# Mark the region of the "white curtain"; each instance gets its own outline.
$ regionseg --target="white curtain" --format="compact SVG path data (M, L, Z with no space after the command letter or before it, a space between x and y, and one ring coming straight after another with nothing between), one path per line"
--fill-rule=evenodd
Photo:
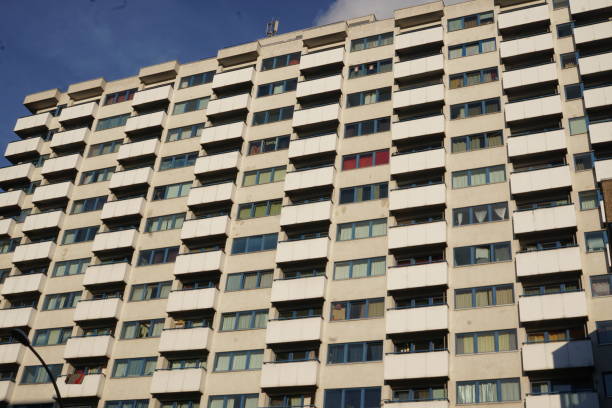
M474 209L474 214L478 223L481 223L485 221L488 212L486 207L478 207Z
M494 208L494 212L498 217L501 221L502 220L506 218L507 209L507 206L504 204Z
M488 402L493 402L497 401L497 388L496 383L492 382L483 382L479 384L479 403Z
M466 384L457 386L457 403L462 404L468 404L476 402L475 396L476 386L475 384Z

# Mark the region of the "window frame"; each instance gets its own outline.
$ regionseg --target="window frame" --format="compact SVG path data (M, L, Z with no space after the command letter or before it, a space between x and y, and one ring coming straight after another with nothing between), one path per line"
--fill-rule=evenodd
M41 310L44 311L53 311L69 309L73 309L80 300L82 296L82 291L72 291L70 292L50 293L45 296ZM60 299L62 303L62 307L58 307L51 309L48 307L50 302L57 299Z
M477 225L492 222L504 221L509 220L509 207L507 201L501 201L503 202L489 203L465 207L453 208L452 211L452 227L458 227L472 225ZM480 207L484 207L485 205L487 208L487 214L485 220L481 222L472 222L475 218L474 209ZM506 209L505 218L501 219L502 220L493 219L494 210L494 206L504 204L506 204ZM468 220L461 224L456 224L456 214L461 210L468 210Z
M45 369L42 365L28 365L30 366L25 366L22 374L20 384L46 384L51 383L51 380ZM55 376L56 380L61 374L61 371L63 367L63 363L59 363L57 364L48 364L48 367L52 374L56 374ZM48 379L45 381L25 381L27 374L35 369L35 373L32 373L34 377L42 377Z
M122 325L120 336L119 338L122 340L130 340L150 338L156 338L161 336L161 331L163 331L163 327L165 322L165 318L159 318L157 319L149 319L128 321L124 321ZM149 324L147 335L140 337L126 337L126 333L128 329L134 326L136 327L136 332L138 332L138 327L144 324ZM162 328L159 336L154 336L156 324L161 324Z
M276 249L278 241L278 233L269 233L267 234L261 234L249 236L241 237L237 237L233 239L232 245L232 249L231 254L236 255L252 253L267 251ZM249 241L255 239L261 239L261 249L249 251ZM243 239L245 243L244 246L245 249L244 252L236 252L237 242L242 242ZM266 244L267 240L272 238L274 236L274 248L266 248Z
M151 233L170 230L183 228L182 226L186 218L186 213L178 213L174 214L171 214L154 217L150 217L146 219L144 232ZM153 229L153 227L156 222L160 227L165 224L169 228L161 228ZM180 220L180 222L177 221Z
M249 142L247 154L249 156L262 154L285 150L289 148L290 140L290 135L281 135L279 136L273 137L255 140ZM264 149L270 146L265 143L274 139L274 150L266 150ZM260 150L257 152L252 152L255 147Z
M289 92L295 91L297 87L298 79L297 77L295 78L290 78L286 79L263 84L259 85L257 88L256 98L278 95ZM278 85L282 87L282 91L277 93L274 92Z
M286 174L286 166L277 166L273 167L259 169L248 171L244 171L242 179L242 187L248 187L269 184L277 182L284 181ZM260 182L261 175L270 170L270 181L266 182ZM255 174L255 180L254 184L245 185L246 178L251 176ZM282 180L275 180L277 171L284 171L285 175Z
M382 117L380 118L370 119L362 121L347 123L345 124L343 137L346 138L358 137L370 135L378 133L387 132L391 130L391 122L390 117ZM347 136L347 130L350 126L354 126L356 130L355 131L355 135L351 136ZM372 125L372 132L364 133L364 127L371 123ZM383 129L385 125L388 128L385 130L381 130L381 124L383 124Z
M102 209L108 198L108 195L104 196L90 197L85 199L77 200L73 201L70 214L80 214L90 212L98 211L102 210ZM77 205L83 205L83 210L78 212L74 211ZM87 204L93 200L93 208L87 209Z
M468 266L483 265L500 262L508 262L513 260L512 253L512 241L499 241L501 242L487 243L456 247L453 248L453 263L454 267ZM470 254L469 253L470 263L464 264L457 264L456 259L456 250L465 248L469 248ZM485 262L476 262L476 249L480 247L488 247L489 255L489 261ZM495 251L497 246L502 247L507 246L509 254L509 259L496 260Z
M268 319L268 309L259 309L257 310L251 310L231 312L222 313L219 325L219 332L223 332L242 331L249 330L266 329L266 325L264 322L264 327L256 327L257 318L258 314L265 313L265 323ZM244 316L250 316L249 327L245 328L239 328L239 319ZM234 323L233 328L229 329L224 329L224 318L234 318Z
M386 271L387 268L386 263L386 256L382 256L376 257L365 258L334 262L333 280L346 280L366 278L366 277L385 276L387 273L379 274L372 274L372 265L373 263L381 260L385 262L384 270ZM353 268L354 264L359 262L363 262L367 260L367 269L366 276L360 277L353 277ZM339 265L341 266L348 265L348 278L336 278L336 269Z
M160 161L158 171L164 171L181 168L187 167L194 166L199 153L196 151L193 152L183 153L180 154L162 157ZM164 167L164 163L170 163L170 167Z
M379 149L379 150L363 152L352 154L347 155L343 155L341 161L342 165L341 167L342 171L346 171L355 170L363 168L375 167L381 165L385 165L389 164L391 155L389 149ZM371 156L371 161L369 165L365 166L361 166L361 157ZM345 168L345 160L355 159L355 167L349 169ZM379 161L378 153L386 153L386 160L381 163L377 162Z
M456 104L450 105L450 120L457 120L473 118L502 112L502 108L501 101L499 97L495 97L482 100L472 101ZM469 111L470 105L475 105L480 104L481 112L470 116ZM496 102L499 110L490 112L487 112L487 103L491 102ZM463 114L454 117L453 112L457 107L463 107Z
M175 102L172 109L172 116L174 116L206 109L208 104L210 100L210 96L205 96L182 101Z
M99 225L95 225L93 226L83 227L65 230L62 237L61 245L68 245L86 242L93 241L95 237L99 230ZM67 242L68 237L74 234L74 240L71 242Z
M459 89L472 86L498 81L499 79L499 73L497 67L490 67L477 70L469 71L461 73L453 74L448 75L449 89ZM468 84L468 78L469 74L473 74L478 72L479 76L479 83ZM461 77L462 81L462 85L457 87L453 87L451 86L453 79L458 79L456 78ZM496 78L489 81L485 81L484 78L486 78L485 73L488 71L494 72L493 76Z
M251 350L230 351L226 352L217 352L215 356L213 368L213 372L231 372L250 371L261 370L261 367L251 368L251 359L253 355L257 355L261 354L262 358L262 365L263 363L263 349L255 349ZM246 359L245 362L245 369L233 369L234 361L236 356L240 356L240 355L244 354ZM225 370L218 370L218 361L220 357L225 357L229 355L229 361L228 365L229 369Z
M463 58L471 56L484 54L489 52L493 52L497 50L497 43L495 37L490 38L482 39L481 40L449 46L448 47L448 53L447 57L450 61L450 59L456 59ZM483 52L483 44L488 41L493 41L494 47L492 50ZM478 54L467 55L466 51L468 47L478 45ZM461 49L461 55L457 57L451 57L451 50L455 50L457 49Z
M149 374L145 372L148 363L153 362L157 362L157 357L140 357L136 358L128 358L116 359L114 362L112 371L111 378L128 378L145 377L152 376L155 369ZM138 367L139 374L135 375L126 375L130 370L129 364L136 362L142 362L142 366ZM125 376L117 376L118 363L127 363Z
M148 266L169 263L174 263L176 258L178 255L180 250L180 246L170 246L172 247L153 248L144 250L140 250L138 254L136 266ZM161 262L157 262L156 257L158 257L161 252L162 258L163 259Z
M521 389L520 382L520 378L502 378L498 379L485 379L481 380L459 381L456 382L457 404L474 404L497 403L509 402L516 401L520 401ZM496 401L480 401L480 393L477 391L474 395L474 401L464 401L460 402L459 399L460 392L459 391L459 387L463 385L473 385L477 389L483 383L490 383L495 382L496 386ZM506 400L502 399L502 389L501 385L506 382L515 382L518 387L519 400Z
M299 65L301 58L301 52L293 52L295 53L290 53L263 59L260 71L267 71L277 69L294 65ZM272 61L271 67L267 67L266 62ZM297 59L294 58L297 56Z
M103 118L99 118L96 124L95 131L102 131L124 126L129 118L132 117L130 113L118 115Z
M384 87L380 88L372 89L351 93L346 96L345 108L351 108L379 103L391 100L392 91L392 87ZM374 99L367 104L365 100L367 95L371 95L373 94L375 95ZM359 101L355 104L350 103L352 97L358 97ZM386 98L388 95L388 99L380 99L382 98Z
M71 336L73 328L71 325L66 327L59 327L40 329L35 330L32 342L32 345L36 347L40 347L60 345L64 345ZM53 331L60 331L58 338L61 342L50 344L49 340ZM39 341L42 336L46 337L44 342Z
M447 22L447 32L451 32L458 31L478 27L483 25L494 24L494 11L492 10L490 11L477 13L456 18L450 19ZM472 17L476 17L476 25L471 27L465 27L465 19L469 18ZM451 29L451 22L455 22L457 21L461 21L461 28ZM487 22L481 23L481 16L490 14L491 21Z
M455 355L470 355L505 352L512 352L518 350L518 338L516 329L501 329L497 330L481 331L476 332L456 333L455 338L456 345L455 350ZM492 335L494 336L494 351L484 351L482 352L478 351L478 340L479 336ZM458 353L459 348L458 345L460 337L472 337L473 341L473 352L469 353ZM500 350L499 335L508 334L514 335L514 349L506 350Z
M381 318L385 317L384 309L385 301L384 297L378 297L376 298L356 299L343 301L339 301L331 302L330 315L330 322L368 319ZM383 307L383 311L381 316L369 316L369 305L372 303L378 303L382 301ZM344 304L345 315L345 319L334 319L333 312L335 305L341 305ZM351 309L359 304L363 304L364 315L356 318L350 318L351 313Z
M182 140L186 140L197 137L201 137L201 133L205 126L204 122L196 124L174 128L168 130L166 137L166 142L174 142ZM183 133L187 131L190 128L190 137L182 137ZM178 137L170 139L174 135Z
M245 203L239 204L236 219L239 220L246 220L258 218L263 218L263 217L280 215L280 211L282 206L282 198L277 199L273 199L262 201ZM260 205L265 203L266 207L265 214L258 216L255 215L257 205ZM278 210L278 214L270 214L271 210L275 204L279 204ZM243 210L249 208L250 208L249 217L242 217L241 214Z
M377 237L386 236L386 232L388 231L388 218L380 218L378 219L364 220L337 224L336 231L336 242L342 242L363 239L373 238ZM368 236L357 238L355 236L355 232L358 224L363 224L368 222ZM382 224L381 220L384 221L385 227L385 235L372 235L374 226L378 224L378 223ZM347 239L341 239L341 228L349 227L347 226L351 226L351 238Z
M510 284L504 284L464 288L455 289L454 294L454 306L455 310L465 310L476 309L484 307L505 306L512 305L516 303L514 286L511 282ZM478 290L488 290L490 289L492 293L492 304L487 306L478 306L476 298ZM497 298L497 289L508 289L509 287L512 291L512 303L505 304L498 303ZM467 293L471 293L471 307L467 307L457 308L457 293L462 294Z
M289 105L291 106L286 106L267 110L255 112L253 114L252 122L251 126L259 126L263 125L292 119L294 112L294 105ZM271 116L278 111L278 117L279 118L275 119Z
M226 279L225 292L235 292L245 290L250 290L266 288L270 288L272 284L273 280L273 270L269 269L267 270L263 270L243 272L228 274ZM240 277L240 289L228 289L230 277L235 277L239 275ZM245 284L247 276L251 275L256 274L256 287L252 288L245 288ZM262 282L268 281L263 279L263 276L269 274L270 276L269 283L270 281L270 286L261 286Z
M386 32L370 36L360 38L352 40L350 46L350 52L357 52L388 45L392 45L394 42L394 32ZM359 49L356 49L358 44L363 44L363 48ZM376 45L368 45L372 44L372 40L376 41ZM389 39L390 39L390 42L384 42Z
M129 302L149 301L152 300L166 299L166 297L162 297L165 287L169 288L168 293L172 290L172 281L162 281L160 282L152 282L141 284L132 285L130 289ZM147 294L149 286L155 288L157 295L156 297L148 297ZM137 299L134 298L134 293L136 289L142 289L142 294L141 298Z
M367 184L348 187L342 188L340 190L340 195L339 204L345 204L358 203L388 198L388 182L381 182L379 183ZM368 199L357 200L358 196L358 189L369 188L370 194ZM352 190L352 201L344 201L343 197L343 193L349 191ZM374 197L377 190L378 192L378 197Z
M77 275L84 274L86 269L91 263L91 258L77 258L79 259L74 259L55 262L53 269L52 277L57 277L72 276ZM72 266L76 265L78 272L73 274L59 274L57 270L61 267L65 267L65 271L69 271Z
M179 83L179 90L212 82L216 71L207 71L201 73L185 76L180 78ZM201 79L201 81L197 82L198 79Z
M463 170L453 171L451 174L451 179L452 189L462 189L466 188L484 186L494 184L502 183L507 181L507 177L505 165L501 164L502 165L495 165L484 167L474 168ZM484 170L485 170L485 183L476 185L472 184L472 177L474 176L474 172ZM456 187L454 181L455 176L459 176L461 173L465 173L467 177L467 185L462 187ZM499 169L503 169L504 178L500 181L495 182L491 182L491 172Z
M101 182L109 181L117 168L114 166L110 167L92 170L81 173L80 181L79 185L86 185ZM85 183L85 179L91 175L94 177L94 181L92 181ZM102 179L99 178L102 176Z
M326 363L328 365L375 362L383 360L383 340L374 340L372 341L362 341L356 342L336 343L328 344ZM352 346L354 347L361 344L362 348L361 360L349 361L350 354L349 350ZM380 346L380 358L376 359L368 359L368 354L373 346ZM336 348L338 349L342 348L342 361L332 362L332 354Z
M391 72L393 69L393 58L389 58L385 59L358 64L349 66L348 71L348 79L355 79L377 74L382 73ZM375 64L375 68L373 72L368 71L368 66L370 66ZM389 66L389 70L384 70L381 68ZM355 71L355 67L359 70ZM360 73L358 74L354 74L355 72ZM363 74L360 72L364 72Z
M105 97L103 106L112 105L132 100L135 94L138 90L137 88L129 89L128 90L120 91L108 94ZM119 100L122 95L126 99Z
M192 187L193 181L185 181L187 182L176 183L165 185L158 186L154 187L153 193L151 201L159 201L171 199L184 197L188 195ZM178 196L168 197L168 193L171 187L178 186Z
M119 139L106 142L91 145L89 148L88 155L87 157L96 157L108 154L112 154L117 152L123 143L123 139ZM104 153L104 149L110 146L110 151ZM93 154L95 150L100 150L100 153Z

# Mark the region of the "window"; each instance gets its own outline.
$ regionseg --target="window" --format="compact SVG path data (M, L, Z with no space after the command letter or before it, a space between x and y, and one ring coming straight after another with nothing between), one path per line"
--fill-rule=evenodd
M566 53L560 55L562 69L572 68L577 66L577 55L574 51L570 53Z
M109 154L116 153L119 149L123 142L123 138L118 140L115 140L103 143L91 145L89 150L88 157L92 157Z
M134 88L135 89L131 89L110 94L106 95L104 105L110 105L126 101L133 100L134 95L138 90Z
M72 327L62 327L60 328L52 328L36 330L34 335L33 342L33 346L44 346L61 345L66 343L72 332Z
M282 203L282 199L275 199L277 200L272 200L257 202L250 203L240 204L238 210L238 219L240 220L263 217L268 216L272 216L279 215L281 210Z
M208 408L256 408L258 403L258 394L242 394L238 395L231 395L211 396L209 400Z
M244 351L226 352L217 353L216 355L214 367L214 372L239 371L260 369L263 361L263 350L248 350Z
M366 388L355 388L333 389L326 389L324 396L324 408L377 408L381 406L381 387L368 387Z
M591 288L593 297L607 296L612 295L612 274L605 274L601 275L591 276Z
M180 78L179 89L182 89L195 86L212 82L216 71L207 71L209 72L200 73Z
M482 133L463 136L455 137L451 139L452 146L451 153L458 153L478 150L496 147L503 146L503 141L502 130L494 131Z
M386 235L387 231L387 219L383 218L384 219L367 220L363 221L339 224L337 228L337 234L336 241L343 241L382 236Z
M377 47L393 44L393 32L389 32L385 33L362 38L356 39L351 41L351 52L354 52Z
M36 158L37 159L20 162L19 163L19 164L26 163L31 163L33 164L35 168L39 168L43 166L45 161L48 159L49 159L50 155L48 154L44 154L46 155L41 155Z
M591 252L604 251L608 243L608 239L606 231L602 229L602 231L585 232L585 239L587 252Z
M354 65L349 67L349 79L357 78L361 77L380 73L389 72L392 70L392 59L387 59L383 60L375 61L362 64Z
M224 313L221 318L220 331L230 331L256 329L265 329L267 325L268 315L268 310L254 310L250 311L245 311L229 313Z
M453 105L450 106L451 120L474 117L486 114L495 113L500 112L500 99L498 98L489 99Z
M161 171L171 169L193 166L198 156L198 152L191 152L172 156L163 157L161 160L159 170Z
M128 114L124 114L106 118L99 119L96 127L96 131L100 131L118 127L124 126L130 116L129 112Z
M276 249L278 238L276 232L271 234L257 235L247 237L235 238L232 247L232 254L241 254L262 251Z
M46 296L44 301L42 310L47 311L58 310L65 309L74 308L81 297L81 291L76 291L74 292L68 292L64 293L50 294Z
M572 21L567 23L559 24L556 26L557 30L557 34L558 38L567 37L567 36L571 36L573 31L573 25Z
M612 344L612 320L610 321L600 321L596 322L597 336L598 340L598 344L602 345L607 344Z
M598 208L600 199L598 190L590 190L588 191L579 192L579 196L580 208L582 210L588 210Z
M552 1L553 5L554 10L555 9L567 7L569 6L569 0L554 0Z
M564 87L565 91L566 100L577 99L582 97L582 85L579 83L575 84L571 84Z
M275 182L284 181L286 172L286 166L280 166L278 167L268 168L245 172L243 178L242 186L244 187L263 184L271 183Z
M153 201L169 199L187 196L188 195L192 185L191 181L186 182L155 187L152 197Z
M79 200L74 201L72 208L72 214L77 214L81 213L101 210L107 200L108 196L101 196L97 197L93 197L85 199Z
M160 337L164 326L164 318L156 319L137 321L128 321L123 324L121 335L121 339L132 339L145 338Z
M521 398L519 379L511 379L487 380L457 382L457 404L471 404L497 402L512 401L519 401Z
M269 58L263 59L262 64L261 71L263 71L275 69L293 65L296 65L300 63L301 53L297 52L295 53L287 54Z
M605 394L608 398L612 397L612 372L607 372L609 373L603 373L603 378L604 384Z
M382 150L360 153L352 155L347 155L343 156L342 163L342 170L349 170L359 168L363 168L387 164L389 163L389 151L387 148Z
M56 262L54 267L52 276L56 277L77 275L80 274L84 274L91 260L90 258L84 258L82 259L78 259Z
M391 401L398 402L426 401L441 400L447 400L447 391L444 385L435 385L430 387L424 386L409 388L405 388L393 390L393 400Z
M511 284L494 286L459 289L455 290L455 308L458 309L474 308L492 306L513 304L514 302L513 286Z
M491 184L502 182L506 181L505 169L504 165L498 165L496 166L486 167L452 172L452 183L453 189L455 189Z
M493 11L481 13L448 20L448 31L450 32L470 28L476 27L482 25L489 24L493 24L494 18Z
M163 299L167 298L169 293L171 289L172 283L171 281L166 281L164 282L157 282L137 285L133 285L131 291L130 297L130 301L142 301L158 299Z
M37 365L33 366L26 366L23 373L21 383L24 384L38 384L49 383L50 379L46 371L42 365ZM60 377L63 364L48 364L49 369L55 378Z
M454 258L455 266L471 265L478 264L511 260L511 251L510 242L498 242L500 243L485 244L472 246L458 247L454 248Z
M108 168L98 169L89 171L82 173L80 183L82 185L106 181L109 181L115 170L115 167L110 167Z
M334 280L338 280L353 279L365 277L385 275L386 269L386 257L376 257L374 258L369 258L338 262L334 263Z
M4 283L5 279L10 275L12 268L6 268L4 269L0 269L0 284Z
M179 251L179 246L172 246L174 247L169 247L146 250L141 250L139 254L138 261L138 266L142 266L158 264L165 263L171 263L175 261Z
M496 50L496 44L494 38L487 39L448 47L448 55L449 59L453 59L457 58L464 57L481 54L494 51Z
M517 350L517 341L516 330L500 330L494 331L459 334L456 335L456 354L472 354L497 352L512 351Z
M204 128L204 124L197 124L178 128L169 129L167 136L166 141L169 142L177 141L196 137L200 137Z
M294 106L288 106L265 111L255 112L253 116L253 120L252 125L254 126L286 120L292 119L293 115Z
M344 188L340 190L340 204L360 202L386 198L388 197L388 183L386 182L381 183L366 185Z
M145 232L155 232L168 230L177 229L181 228L185 219L186 213L179 213L156 217L152 217L147 219L145 228Z
M290 136L288 135L281 136L263 139L252 141L249 144L248 155L253 155L281 150L288 149L290 141Z
M357 122L349 123L345 125L344 137L347 138L367 135L376 133L385 132L390 130L390 117L381 118L373 119Z
M391 100L391 87L386 87L377 89L364 91L348 94L346 104L347 108L358 106L366 105Z
M119 359L115 360L112 375L113 378L138 377L145 376L151 376L155 370L157 359L157 357L147 357L143 358L139 358Z
M261 97L279 94L296 90L297 84L297 78L292 78L286 80L278 81L261 85L260 84L258 88L257 97Z
M452 75L449 76L449 84L451 89L453 89L471 86L490 82L498 80L498 71L497 67L493 67L495 68L490 68L473 71Z
M8 239L0 240L0 254L11 253L9 252L14 252L15 248L20 244L21 238L15 238L11 239Z
M196 111L205 109L209 101L210 97L201 97L203 98L198 98L176 103L174 106L172 114L176 115Z
M353 363L357 362L380 361L382 360L383 348L383 341L371 341L369 342L357 342L338 344L330 344L328 347L328 352L327 363L330 364Z
M499 203L487 204L469 207L466 207L453 209L453 226L458 226L483 223L504 220L508 220L508 206L507 202L501 202Z
M585 152L587 153L574 154L574 161L575 171L580 171L589 170L593 168L594 164L593 165L594 159L592 152Z
M272 286L273 276L273 272L270 270L263 270L265 271L260 271L236 273L228 275L225 290L228 291L234 291L254 289L265 288L269 288Z
M370 299L365 299L348 301L332 302L331 309L331 320L333 321L383 317L384 313L384 298L374 298Z
M27 184L24 186L16 188L23 191L27 195L33 194L35 190L41 183L41 181L34 181L32 182Z
M527 339L526 343L546 343L560 341L567 341L583 339L585 338L585 333L584 326L574 326L574 327L544 330L531 330L527 331Z
M149 400L147 399L143 399L141 400L110 400L105 402L105 408L148 408Z
M95 236L98 231L99 227L98 225L88 227L73 229L66 230L63 236L62 245L84 242L93 240Z
M570 135L574 135L584 133L588 132L587 131L587 122L586 117L576 117L578 118L573 118L569 119Z

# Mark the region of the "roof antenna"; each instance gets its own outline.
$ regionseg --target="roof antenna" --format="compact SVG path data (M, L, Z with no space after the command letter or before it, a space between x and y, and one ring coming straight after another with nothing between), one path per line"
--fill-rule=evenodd
M266 35L267 37L271 37L277 34L279 25L279 20L273 19L273 20L267 23L266 30Z

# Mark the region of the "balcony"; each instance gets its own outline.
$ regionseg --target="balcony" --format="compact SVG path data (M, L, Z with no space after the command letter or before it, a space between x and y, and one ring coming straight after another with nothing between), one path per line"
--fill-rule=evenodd
M433 135L439 134L443 134L445 130L445 117L442 115L436 115L417 119L394 122L392 125L392 140L395 142L401 141L417 137Z
M68 124L71 125L76 123L80 123L91 122L95 117L98 110L98 102L90 102L68 107L63 109L58 117L58 121L64 126Z
M604 73L612 70L612 51L607 53L597 54L592 56L582 57L578 60L580 71L581 76L583 76Z
M122 144L119 148L117 156L117 161L121 163L132 162L146 159L155 158L158 154L161 143L157 138L153 138L137 142Z
M388 400L383 404L384 408L449 408L449 402L446 398L441 400L434 400L412 401L402 401Z
M280 217L280 226L293 226L316 222L330 222L332 213L333 203L329 200L292 205L287 205L282 207Z
M178 277L192 274L213 272L216 271L222 271L225 258L224 252L220 250L212 251L191 253L179 254L175 260L173 274Z
M10 218L3 218L5 219L0 219L0 236L4 237L8 237L12 236L15 228L16 223L14 219Z
M218 51L217 58L218 63L223 67L233 66L249 62L255 62L259 55L261 47L259 41L255 41L251 42L245 43L239 45L223 48Z
M559 151L563 151L567 149L565 134L563 129L559 129L557 130L553 130L529 134L522 136L509 137L507 141L508 149L508 157L512 158L526 155L530 155L540 153Z
M548 7L545 5L539 5L534 7L519 8L518 10L514 11L503 12L498 15L498 28L502 31L508 29L515 28L535 23L548 21L550 19Z
M101 398L104 387L105 377L103 374L88 374L83 377L81 382L77 384L68 384L66 382L69 377L65 376L61 376L57 378L57 383L62 399L83 398Z
M588 109L596 108L600 108L612 105L612 85L611 85L601 87L585 89L583 95L585 106ZM611 25L612 27L612 20Z
M597 392L562 392L564 393L543 394L539 395L535 394L527 394L525 398L525 408L559 408L576 407L595 408L599 407L599 398Z
M17 165L0 168L0 186L30 182L33 176L34 166L31 162Z
M267 362L263 364L261 374L261 388L265 389L274 388L301 387L316 387L318 383L318 374L320 363L316 360L307 360L309 361L286 362Z
M127 250L135 248L138 235L138 230L134 229L129 229L125 230L104 232L98 232L95 237L92 246L92 251L95 253L123 250Z
M160 353L170 353L210 349L213 332L209 327L197 327L195 328L186 328L164 329L162 332L158 349Z
M179 65L177 61L173 60L174 61L169 61L150 66L144 67L139 70L138 77L143 84L152 84L168 80L175 78L179 69Z
M23 117L18 119L14 127L13 131L17 134L22 137L32 134L36 133L45 132L49 130L52 125L51 124L53 117L49 112Z
M503 88L506 90L511 89L515 89L536 84L555 82L558 80L556 63L549 63L551 64L539 65L526 68L507 71L503 72Z
M436 169L445 168L445 158L446 154L444 148L436 148L434 149L407 153L393 154L391 158L390 165L391 175L393 176Z
M64 182L43 185L36 187L32 197L32 202L37 205L57 201L68 201L71 197L74 186L73 182L68 181Z
M395 80L413 78L426 74L431 74L437 72L442 72L444 69L444 58L443 54L437 54L435 55L419 58L397 63L393 67L394 76Z
M510 175L510 182L511 192L513 195L560 188L571 186L571 179L569 165L560 166L528 171L515 172Z
M123 302L121 298L105 298L107 299L102 299L80 300L77 304L74 314L74 321L78 322L98 320L104 320L111 319L118 320Z
M443 351L409 353L389 353L384 356L384 381L411 380L415 379L449 377L449 352L445 350Z
M591 144L606 143L612 141L612 121L605 121L607 122L593 123L589 124L589 132L590 140Z
M329 250L329 243L330 241L328 237L323 237L319 238L315 238L289 241L279 241L276 251L276 263L280 264L293 262L314 260L321 259L327 259Z
M420 87L397 91L393 93L393 108L396 110L410 108L414 108L415 106L439 102L443 102L444 100L445 91L444 84L437 84L435 85L424 86Z
M155 371L151 380L150 393L154 395L184 393L195 393L202 394L206 375L206 370L202 368L186 368L184 369L159 369Z
M389 207L390 211L394 211L439 205L444 205L446 201L446 185L442 183L418 187L394 189L390 190L389 201Z
M612 37L612 21L607 21L576 27L575 27L573 31L575 44L579 46L588 43L599 41L609 41L610 37Z
M60 97L60 93L59 89L55 88L50 90L42 91L31 94L26 95L23 102L24 105L28 110L33 111L50 108L56 106Z
M5 329L25 327L31 327L34 320L34 316L36 312L36 309L29 307L20 307L22 308L0 309L0 329Z
M576 228L576 213L573 203L566 205L561 205L553 207L533 209L534 210L515 211L512 218L514 230L514 234L522 234L546 231L558 229Z
M34 158L40 155L44 143L42 137L33 137L8 143L5 150L5 157L13 163L30 158Z
M612 159L605 160L599 160L595 161L595 174L597 182L601 182L602 180L606 180L612 178Z
M0 380L0 401L2 402L9 403L12 395L13 389L15 385L14 380Z
M83 286L90 288L90 287L124 283L126 282L131 266L126 262L122 262L120 263L103 264L93 265L89 265L86 270L83 280Z
M21 295L31 293L42 293L46 282L46 275L42 273L35 273L32 274L8 276L5 281L2 287L1 294L4 296L8 296Z
M531 371L550 370L589 367L594 366L591 340L575 340L573 341L560 341L544 343L531 343L523 344L522 349L522 362L524 371Z
M389 267L387 271L387 289L389 292L401 290L405 290L437 286L446 286L448 283L448 263L446 261L423 264L418 264L406 266L401 266Z
M207 118L214 120L224 116L243 114L248 113L251 97L249 93L242 94L216 99L210 100L207 107L206 112Z
M297 301L309 299L321 299L325 297L326 277L324 276L312 276L314 277L309 277L293 279L278 279L274 280L272 285L271 300L272 303L286 302L291 301Z
M333 48L333 49L305 54L301 56L299 67L301 71L309 71L315 70L332 65L342 65L343 63L345 50L344 47Z
M41 174L47 178L50 176L55 177L60 176L66 174L73 174L77 173L81 163L82 159L82 155L78 153L74 154L47 159L44 163L42 167Z
M16 247L13 257L13 263L18 264L30 262L49 262L53 257L54 252L56 248L56 244L51 241L46 241L37 243L23 244Z
M172 85L166 85L148 89L142 90L135 93L132 101L132 105L136 110L141 109L155 105L167 105L171 98L173 93L173 89Z
M210 127L207 127L202 130L202 135L199 143L205 147L210 145L227 143L231 141L238 141L244 139L246 131L246 123L242 121ZM211 101L208 106L209 111L210 109Z
M160 131L165 127L167 116L165 111L160 111L151 113L129 117L125 125L124 132L128 135L133 135L141 133Z
M199 311L212 309L216 309L219 289L212 287L214 288L207 288L187 290L179 290L171 291L168 298L166 311L169 313L173 313Z
M234 172L238 171L241 159L240 151L232 151L229 152L198 157L195 164L194 172L196 176L200 176L233 171Z
M448 330L448 306L446 305L424 307L397 309L388 309L386 317L386 331L387 335L437 330Z
M192 187L190 190L187 202L187 207L194 208L207 206L224 203L233 203L235 199L236 185L232 182L227 182L223 183L197 187Z
M558 273L578 271L582 269L580 249L578 246L564 248L552 249L540 251L520 252L516 254L515 258L517 278L527 277Z
M74 100L81 100L98 96L102 95L104 91L106 85L106 81L102 78L98 78L86 81L78 83L69 85L67 92L70 98Z
M570 0L569 4L572 15L591 12L596 11L604 11L601 10L610 7L609 1L605 0Z
M330 104L304 109L294 111L292 125L296 129L302 129L317 126L324 124L330 124L339 121L341 109L339 103Z
M553 38L551 32L537 35L520 38L514 40L502 41L500 45L500 55L502 59L512 58L528 54L546 51L553 51Z
M84 127L80 128L57 133L54 134L50 144L51 149L55 151L76 147L84 147L88 142L91 131L88 127Z
M231 221L228 215L220 216L188 220L183 223L180 236L181 240L185 242L209 238L219 236L228 236Z
M508 103L505 106L505 118L507 123L542 117L555 116L561 116L562 112L561 103L561 99L559 95L551 95Z
M146 205L146 199L142 197L105 202L101 212L100 219L104 221L115 220L130 218L139 218L143 217Z
M311 80L298 82L296 90L296 98L299 100L313 99L313 98L324 94L341 93L343 78L341 74L329 76Z
M340 22L328 24L307 29L302 32L302 40L305 47L310 48L322 47L329 44L333 44L339 42L343 42L346 37L348 25L346 21L340 21Z
M150 185L153 173L153 169L150 167L144 167L135 169L114 172L110 179L109 186L110 190L123 190Z
M291 140L288 151L288 156L290 160L297 159L302 159L319 155L325 154L329 155L336 154L336 151L338 138L336 134L333 133L320 136L305 138Z
M15 365L20 365L22 362L24 354L26 350L25 346L19 343L12 343L8 344L4 344L0 345L0 365L8 364Z
M21 208L26 194L21 190L14 190L16 191L2 192L0 194L0 210L14 209Z
M65 215L64 210L53 211L35 214L31 214L26 217L21 230L25 233L38 232L45 230L59 230L63 222Z
M571 292L531 296L521 296L519 299L519 317L521 323L537 322L547 320L565 319L587 317L586 296L584 291Z
M395 36L394 46L396 52L399 51L404 52L436 43L443 43L444 31L442 26L436 26L425 29L418 29Z
M215 90L241 85L251 83L253 83L254 78L255 74L255 68L251 66L251 67L244 68L217 73L214 76L212 83L212 89Z
M69 338L64 349L64 358L67 360L91 358L109 358L111 354L114 338L109 335L98 335L96 336L78 336Z
M389 228L388 233L388 244L389 250L395 250L403 248L426 246L431 245L446 244L447 237L446 230L447 228L446 221L439 221L420 224L397 226Z
M275 344L299 342L317 341L321 341L322 326L324 321L321 317L310 317L287 320L269 320L266 332L266 344Z
M284 190L291 193L311 189L329 187L334 187L335 169L333 166L325 166L308 169L287 172L284 184Z

